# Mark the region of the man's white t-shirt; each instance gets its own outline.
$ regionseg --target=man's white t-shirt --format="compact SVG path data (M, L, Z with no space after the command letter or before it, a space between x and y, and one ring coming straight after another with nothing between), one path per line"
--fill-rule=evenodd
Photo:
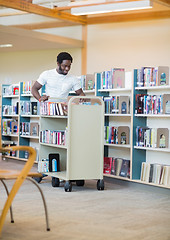
M57 98L66 99L68 96L69 92L73 90L74 91L78 90L81 88L81 84L79 79L76 77L72 75L67 75L59 74L56 69L51 69L53 70L49 70L42 72L37 81L42 85L45 85L46 87L46 95L51 97L52 98Z

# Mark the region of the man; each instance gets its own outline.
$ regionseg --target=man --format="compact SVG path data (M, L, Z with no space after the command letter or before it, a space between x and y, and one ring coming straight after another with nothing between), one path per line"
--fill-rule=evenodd
M49 99L50 98L63 99L67 99L68 95L71 90L74 90L77 95L85 96L84 92L82 90L80 82L76 77L72 75L68 75L69 69L70 71L71 65L73 60L71 55L69 53L65 52L61 52L57 57L57 68L55 69L45 71L40 75L38 79L35 83L32 88L32 93L35 98L39 101L45 101ZM40 96L39 91L42 87L44 84L46 87L46 95Z
M73 61L72 57L69 53L65 52L61 52L57 57L57 68L55 69L44 71L39 77L32 87L32 93L35 98L40 102L48 100L49 98L64 99L66 100L71 90L74 90L77 95L85 96L84 92L82 90L80 82L76 77L72 75L68 75L69 69L70 71L72 61ZM46 87L46 95L40 96L39 91L42 87L44 84ZM44 173L42 177L34 178L38 183L41 182L42 178L46 176Z

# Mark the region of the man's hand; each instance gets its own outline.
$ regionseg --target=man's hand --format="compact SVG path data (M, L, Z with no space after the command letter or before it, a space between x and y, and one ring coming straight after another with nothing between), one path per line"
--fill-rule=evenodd
M43 95L44 96L40 97L39 102L43 102L48 100L49 96Z

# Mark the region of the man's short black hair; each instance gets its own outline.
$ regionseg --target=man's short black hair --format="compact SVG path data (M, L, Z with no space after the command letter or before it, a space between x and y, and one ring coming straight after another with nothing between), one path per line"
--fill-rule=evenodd
M70 60L72 64L73 59L71 55L67 52L62 52L58 54L57 58L57 62L61 64L63 61L64 60Z

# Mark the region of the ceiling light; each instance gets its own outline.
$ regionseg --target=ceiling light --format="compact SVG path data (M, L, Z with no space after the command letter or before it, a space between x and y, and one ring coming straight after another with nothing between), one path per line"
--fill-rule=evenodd
M11 44L2 44L1 43L0 48L4 48L13 47L13 45Z
M75 7L71 9L71 14L76 15L82 15L95 14L112 12L117 11L123 11L136 10L152 8L152 5L150 1L148 0L142 0L144 1L140 1L122 2L117 2L109 4L110 3L106 4L93 5L89 6Z

